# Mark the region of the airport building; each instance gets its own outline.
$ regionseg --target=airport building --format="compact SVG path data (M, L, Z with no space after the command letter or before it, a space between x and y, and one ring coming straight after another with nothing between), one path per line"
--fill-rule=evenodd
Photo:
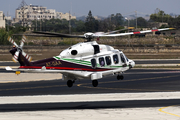
M0 11L0 28L5 28L5 18L3 12L4 11Z
M58 12L56 12L55 9L47 9L47 7L44 7L36 5L33 5L29 4L31 5L22 6L16 9L15 21L14 21L15 23L20 22L18 23L23 23L27 24L29 21L36 20L42 20L47 19L45 20L54 19L64 19L69 20L69 18L74 19L76 19L76 17L71 15L68 13L62 14L64 13Z
M67 20L72 19L76 19L76 16L72 16L70 13L66 13L64 14L61 12L56 12L56 18L59 19L66 19Z

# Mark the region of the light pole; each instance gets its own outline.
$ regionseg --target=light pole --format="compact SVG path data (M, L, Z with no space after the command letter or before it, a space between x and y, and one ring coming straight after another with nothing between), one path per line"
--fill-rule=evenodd
M133 46L131 45L130 36L129 34L128 36L128 41L129 47L132 46L133 50L134 50ZM129 32L129 19L128 18L124 18L128 21L128 34ZM127 46L127 45L126 44L126 46Z
M127 26L128 29L128 33L129 31L129 19L128 18L124 18L128 21L128 28Z
M36 16L36 32L37 30L37 14Z
M39 17L38 20L40 23L39 22L40 26L39 31L41 31L41 19Z

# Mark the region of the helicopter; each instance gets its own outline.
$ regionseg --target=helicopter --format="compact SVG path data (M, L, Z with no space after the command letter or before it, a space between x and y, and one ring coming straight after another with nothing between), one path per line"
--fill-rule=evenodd
M168 30L172 29L174 28L164 28L162 29L148 30L144 31L124 33L119 33L113 34L118 31L114 31L111 33L105 33L101 32L95 33L88 32L83 35L72 35L59 33L45 32L37 31L39 32L32 32L36 34L36 35L29 34L29 36L57 37L76 38L83 38L87 41L73 45L68 48L64 50L58 55L51 58L44 59L36 61L31 62L31 57L23 51L23 47L26 37L23 35L20 45L17 45L14 40L10 36L8 39L14 46L14 48L10 50L11 55L12 53L13 58L12 58L14 62L19 62L20 67L16 69L9 68L11 67L6 67L6 71L15 71L16 74L20 74L21 71L25 72L34 73L32 72L39 73L62 73L62 80L67 80L67 87L72 87L75 81L84 79L88 79L92 80L92 85L97 88L98 84L98 79L101 79L107 76L117 75L117 80L123 80L124 78L123 73L128 70L135 66L135 62L132 60L127 58L122 50L115 49L111 46L102 44L99 44L95 41L93 41L94 38L107 37L113 37L129 35L145 33Z

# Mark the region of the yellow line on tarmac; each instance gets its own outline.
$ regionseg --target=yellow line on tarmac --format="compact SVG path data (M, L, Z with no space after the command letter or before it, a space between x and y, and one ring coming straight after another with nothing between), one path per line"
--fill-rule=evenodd
M134 90L139 91L157 91L162 92L162 90L155 89L134 89L130 88L132 89L128 88L117 88L103 87L96 87L88 86L93 83L84 83L82 84L77 84L78 87L90 88L91 90L91 88L96 89L105 89L109 90L107 89L112 90L125 90L136 91ZM126 80L118 81L120 80L112 81L101 82L98 84L106 84L110 83L125 82L139 81L150 80L158 79L169 78L176 77L180 76L180 75L176 75L174 76L169 76L159 77L145 78L136 79ZM169 91L174 92L178 90L176 90L163 90L165 92L166 91L167 92L171 92Z
M55 85L51 86L41 86L31 87L17 88L4 89L0 89L0 91L4 91L17 90L21 90L25 89L23 90L28 89L33 89L46 88L58 87L67 86L65 85Z
M178 115L164 111L162 110L170 107L174 107L178 105L173 105L175 106L170 106L164 107L159 109L160 112L174 116L179 117L180 117L180 115Z

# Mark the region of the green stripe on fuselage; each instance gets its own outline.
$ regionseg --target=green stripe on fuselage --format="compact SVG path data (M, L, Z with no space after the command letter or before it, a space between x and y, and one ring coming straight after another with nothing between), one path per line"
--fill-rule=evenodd
M90 61L86 61L74 59L66 58L62 58L61 60L62 60L74 63L79 64L91 66L91 62ZM108 65L101 67L97 62L97 67L102 68L120 68L124 66L110 66L112 65L106 66ZM59 57L55 56L55 58L60 60L61 59ZM128 66L127 65L127 67L128 67Z
M53 58L60 60L60 58L56 56Z
M73 59L63 58L65 59L61 59L69 62L71 62L79 64L87 65L91 66L91 62L87 61L79 60Z

